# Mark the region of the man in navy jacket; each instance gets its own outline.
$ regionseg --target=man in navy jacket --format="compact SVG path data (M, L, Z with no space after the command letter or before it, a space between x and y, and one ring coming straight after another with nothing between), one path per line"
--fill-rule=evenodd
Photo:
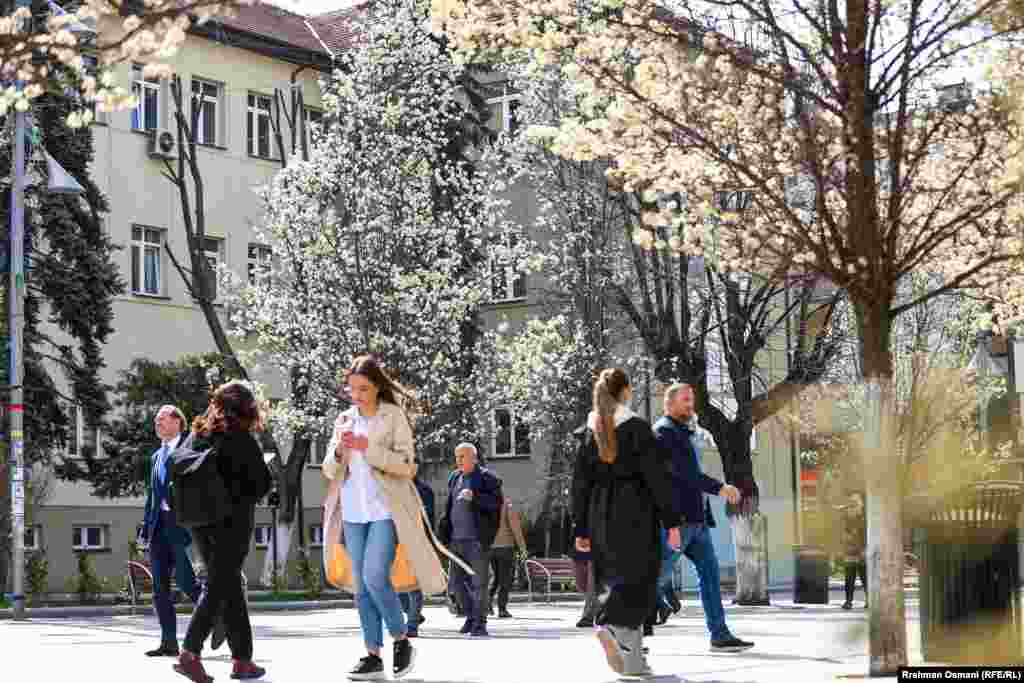
M695 398L693 388L685 384L674 384L667 389L664 400L665 415L655 423L654 432L660 452L669 460L675 503L684 522L681 549L684 555L691 560L698 576L701 599L711 640L711 651L739 652L753 647L753 643L737 639L727 628L721 597L719 566L708 527L709 510L704 495L721 495L734 505L740 501L740 490L703 473L701 466L701 450L700 441L691 425L695 415Z
M448 481L449 491L445 514L439 526L439 539L473 568L475 575L470 576L457 565L451 567L450 584L464 609L467 618L460 633L484 637L488 635L486 625L489 608L489 554L500 522L501 490L501 479L480 465L476 449L471 443L461 443L455 450L457 468Z
M176 634L176 617L170 590L170 575L174 570L178 586L195 603L198 599L200 591L187 550L192 541L189 531L177 525L171 505L171 481L170 470L171 454L185 439L186 419L176 406L166 405L160 408L155 419L155 429L163 445L152 455L150 471L146 483L147 493L141 539L149 542L149 552L153 578L154 607L161 627L161 643L159 647L147 652L147 656L179 656L179 649Z

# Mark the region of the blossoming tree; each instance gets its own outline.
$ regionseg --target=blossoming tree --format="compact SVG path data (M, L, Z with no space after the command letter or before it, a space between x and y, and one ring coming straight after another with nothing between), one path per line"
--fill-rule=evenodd
M891 443L892 324L898 316L951 288L972 287L1011 301L1022 291L1016 265L1021 255L1016 188L1001 183L1019 127L1001 114L997 91L935 95L935 87L958 79L951 71L1022 28L1019 21L997 33L981 21L1003 0L876 3L854 0L839 5L770 0L695 0L689 3L616 0L568 1L437 2L435 20L468 51L524 50L539 64L556 64L574 81L585 112L552 131L552 147L569 158L613 160L608 175L628 188L685 199L686 208L667 202L646 216L651 235L663 235L667 250L715 258L722 268L777 277L785 273L818 273L846 291L855 312L863 371L873 408L863 448L868 459L868 551L871 592L870 673L891 673L906 662L906 631L903 601L903 510L898 488L903 461ZM938 274L937 284L910 300L896 303L897 285L915 270ZM748 189L753 201L743 222L714 204L715 192ZM802 209L788 200L791 184L807 186L812 202ZM732 36L706 28L731 17L739 28ZM718 214L712 231L703 215Z
M561 347L568 354L582 353L582 399L588 404L594 357L621 364L642 349L643 366L659 382L687 381L696 388L701 425L713 435L727 481L742 489L743 504L728 509L737 555L737 601L744 605L768 604L766 537L752 455L753 428L774 415L804 388L821 377L845 336L830 322L839 294L808 277L786 283L740 276L722 270L706 259L681 260L634 245L635 235L647 235L642 219L645 206L652 204L640 192L628 191L606 177L605 162L567 159L550 150L542 125L578 117L581 111L569 95L572 89L558 70L537 70L521 60L509 59L498 68L513 77L520 95L520 131L504 159L518 186L527 186L538 207L532 234L544 247L543 267L531 287L547 313L577 322L579 330L565 329L561 346L533 328L519 341L525 348L508 356L530 362L528 371L539 384L526 397L545 387L555 395L574 397L581 392L557 390L531 350L541 338L548 340L545 354ZM582 333L588 344L569 343ZM497 386L513 388L517 383L501 380ZM733 192L730 203L746 201ZM582 423L585 410L571 427Z
M425 6L403 0L383 0L369 7L359 28L362 44L338 57L341 63L322 93L327 125L314 144L308 161L294 161L278 173L262 193L267 209L260 240L272 248L273 264L250 283L235 282L229 301L232 333L256 349L254 361L273 366L291 380L290 395L275 411L275 423L299 438L329 433L340 402L344 371L355 355L368 351L380 356L399 381L414 390L418 448L475 434L475 414L466 403L476 327L475 315L489 284L486 269L491 233L502 231L500 202L493 201L466 150L466 119L481 118L463 96L464 68L453 62L443 42L424 29Z

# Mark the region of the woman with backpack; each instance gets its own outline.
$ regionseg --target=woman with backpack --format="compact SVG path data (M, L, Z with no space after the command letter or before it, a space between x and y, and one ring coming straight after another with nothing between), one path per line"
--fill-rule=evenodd
M216 482L226 504L213 523L192 528L194 541L206 565L207 581L191 618L180 656L173 669L196 683L208 683L211 679L205 671L200 658L203 645L214 626L215 618L222 612L233 661L232 679L250 679L262 677L266 670L252 663L253 639L241 573L253 535L255 506L269 491L272 479L261 449L253 433L264 429L257 400L249 388L240 382L230 382L215 389L205 414L194 418L190 439L180 449L186 453L204 454L214 459ZM183 509L181 513L190 519L202 513ZM176 470L175 487L179 486L179 476ZM187 488L187 483L182 480L180 488Z
M668 544L678 550L680 543L680 517L674 506L667 471L659 456L651 425L633 413L629 406L633 393L628 377L621 369L612 368L601 371L593 391L593 409L583 432L573 478L573 517L576 523L576 549L592 556L594 590L598 597L594 622L600 626L597 634L609 665L616 673L632 676L652 675L643 652L641 627L656 605L657 582L661 566L662 543L659 527L668 529Z
M408 674L414 666L415 651L410 642L400 600L392 584L392 570L399 544L420 590L429 595L445 591L444 573L432 542L432 531L424 521L423 505L413 481L417 471L411 422L398 402L406 393L387 375L372 355L355 358L347 373L346 384L353 406L339 415L321 470L330 483L324 505L324 529L326 544L336 543L340 537L351 562L351 572L338 587L354 594L367 653L348 674L351 680L372 680L385 677L382 658L383 624L393 639L392 673L396 679ZM450 554L440 543L433 539L440 551Z

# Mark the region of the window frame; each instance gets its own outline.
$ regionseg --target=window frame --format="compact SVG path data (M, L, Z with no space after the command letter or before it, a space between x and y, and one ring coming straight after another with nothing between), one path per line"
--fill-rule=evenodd
M308 525L308 545L311 547L323 547L323 525L322 524L312 524ZM319 541L316 540L316 535L314 531L319 528Z
M145 78L143 74L144 65L133 64L131 68L131 92L139 99L136 107L131 110L132 114L131 129L143 133L149 133L162 129L163 85L159 79L154 80ZM155 94L155 125L151 128L146 126L146 109L145 104L146 98L144 92L151 89Z
M491 125L492 116L488 116L487 125L495 136L513 135L517 132L520 122L509 105L513 103L519 104L522 99L521 93L514 91L506 80L500 87L501 94L485 99L485 103L489 108L495 105L499 106L501 111L500 128L494 129Z
M259 243L251 242L247 246L246 262L247 268L246 279L250 286L254 286L262 279L268 279L272 275L273 255L272 247ZM257 271L266 266L267 272L261 274Z
M500 264L497 256L492 253L489 258L490 303L503 303L522 302L527 300L528 294L526 274L510 264ZM511 250L517 248L515 242L522 237L516 233L506 233L499 238L505 242L504 247ZM499 266L503 269L501 280L503 296L498 296L495 291L496 278L499 274L495 272ZM516 284L521 286L522 294L516 296Z
M313 131L310 125L314 125L321 128L325 117L325 112L321 109L309 106L305 106L303 112L303 124L308 148L311 149L313 142ZM312 121L312 115L317 115L318 121Z
M219 237L204 236L203 255L208 263L213 255L214 263L212 264L213 294L211 300L215 302L219 298L218 275L218 270L221 265L225 263L225 254L226 240ZM210 243L216 243L217 247L215 252L209 249Z
M496 406L491 411L491 457L495 459L520 459L533 457L533 443L530 435L528 423L517 420L516 411L509 406ZM510 451L501 453L498 452L498 424L497 415L500 410L509 413L509 443ZM517 429L521 426L526 429L526 443L528 451L524 453L519 452L518 447L520 440L517 434Z
M249 156L257 159L275 160L273 140L274 135L272 122L273 110L273 97L249 90L247 94L246 113L246 149ZM259 118L264 116L267 120L267 155L261 154L259 148ZM267 104L266 111L260 108L260 100L265 100Z
M268 524L255 524L253 530L253 539L254 547L258 549L269 549L272 535L272 525ZM265 536L262 542L259 538L261 530L265 531Z
M224 84L216 81L198 76L192 76L191 81L190 106L194 109L199 102L199 111L196 115L191 108L190 112L195 118L196 124L193 135L197 144L212 147L223 147L222 133L223 127L221 123L222 119ZM209 104L213 104L213 139L209 140L206 135L204 113L205 109ZM212 97L206 94L203 89L206 85L213 88L215 93ZM196 85L200 86L200 92L196 92Z
M90 523L88 524L74 524L72 527L72 551L87 551L104 550L108 549L109 532L106 526L101 524ZM95 529L99 530L99 544L92 544L88 542L88 530ZM85 541L76 545L74 540L75 532L81 530L79 541Z
M140 224L133 224L129 251L131 260L129 284L131 295L142 297L159 298L164 298L164 259L163 254L166 241L167 230ZM145 291L145 255L147 249L155 249L157 256L156 265L156 292ZM159 237L159 242L149 242L147 232L155 232ZM137 240L135 235L138 230L141 237Z
M23 535L23 548L27 551L39 551L42 547L41 539L42 535L42 526L37 524L25 525L24 531L25 535L32 533L33 542L30 546Z

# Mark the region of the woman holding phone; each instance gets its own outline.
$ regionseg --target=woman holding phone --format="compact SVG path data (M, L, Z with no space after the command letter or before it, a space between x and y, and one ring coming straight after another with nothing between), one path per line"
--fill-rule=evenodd
M353 406L338 417L321 471L331 483L325 503L324 530L332 539L343 533L343 542L352 562L353 586L344 586L354 594L367 653L348 674L351 680L373 680L385 677L381 652L383 645L383 624L393 638L392 674L398 679L412 671L416 653L409 640L400 600L391 583L390 575L398 543L402 544L421 590L427 594L444 592L445 583L440 561L428 536L429 526L423 523L423 507L413 480L416 472L412 427L398 400L406 394L384 371L373 356L356 357L347 373L346 381ZM434 539L437 548L447 551Z

